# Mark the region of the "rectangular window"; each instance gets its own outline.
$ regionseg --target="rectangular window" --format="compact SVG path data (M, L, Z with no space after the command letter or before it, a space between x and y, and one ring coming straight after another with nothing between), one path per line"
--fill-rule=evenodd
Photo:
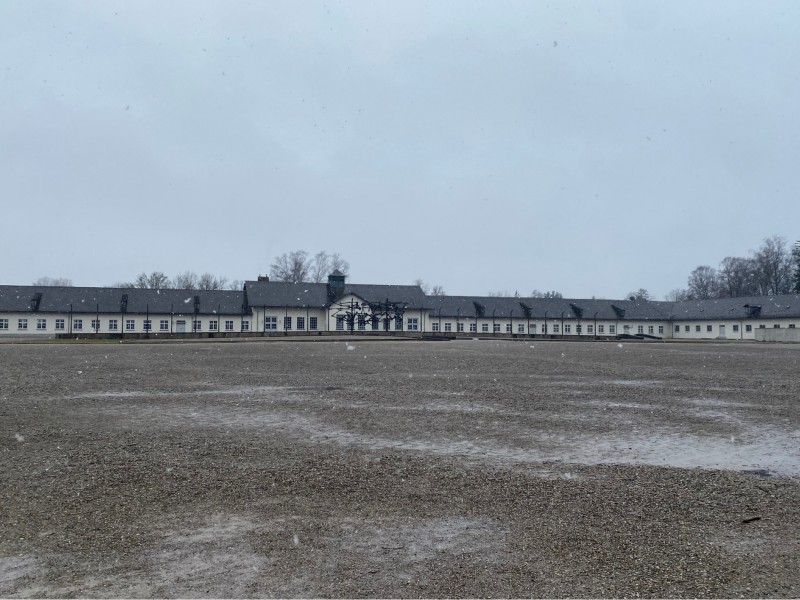
M100 321L94 318L91 322L91 327L94 332L98 332L100 327Z
M283 330L291 330L292 328L292 317L284 317L283 322Z
M380 324L379 318L378 318L374 316L371 319L371 329L376 332L379 328L379 322Z
M65 328L65 320L63 319L56 319L55 322L55 329L58 330L64 330Z
M438 322L434 322L433 324L432 322L432 331L435 332L439 332L439 324Z
M616 325L609 325L609 333L613 335L614 334L616 334Z
M543 325L542 332L543 334L547 334L548 332L548 326L546 323Z
M82 329L82 319L74 319L73 324L73 329L77 331L83 330Z
M732 326L733 332L739 332L739 326L738 324L735 324Z
M637 333L639 334L643 334L644 332L644 326L642 325L638 325L637 328Z
M311 331L312 330L317 330L318 328L318 318L316 317L310 317L309 322Z
M273 316L266 316L265 321L264 330L277 330L277 317Z
M47 327L47 320L45 319L37 319L37 330L45 330Z
M690 325L685 325L684 331L686 332L690 332Z
M7 318L2 318L4 319L0 319L0 330L8 330L9 326L9 322Z
M132 319L126 319L125 322L125 327L126 331L134 331L135 327L135 321Z
M674 331L675 333L679 333L680 331L680 325L675 325L674 327Z
M451 332L452 330L452 324L448 322L444 325L445 332Z
M159 328L161 332L165 331L169 331L169 321L167 320L160 320Z
M764 324L759 324L759 329L765 329L766 327L766 325Z
M499 333L500 331L500 324L495 324L497 323L493 324L493 333Z
M143 321L143 330L146 332L150 332L152 328L152 320L148 319L147 319Z
M24 318L20 318L22 319L18 319L18 329L21 330L27 330L28 326L28 320Z
M218 320L210 320L209 323L209 331L217 331L218 329Z
M336 319L336 330L338 331L342 331L344 330L345 320L344 316L337 316Z
M589 334L593 334L594 332L594 326L590 324L591 325L587 325L587 333Z
M781 327L780 324L775 324L774 323L773 328L779 328Z
M417 331L418 329L418 318L408 318L407 320L408 330L411 331Z
M598 333L600 334L604 334L604 325L598 325Z
M553 333L560 333L560 324L557 323L553 325Z
M582 332L582 325L580 324L576 324L576 332L577 334L581 334Z
M788 328L792 329L796 328L796 325L793 323L788 325ZM735 331L739 330L735 328L738 326L734 326L734 331Z
M108 327L109 331L116 331L118 328L118 320L116 319L110 319L108 322Z
M300 330L305 330L305 317L297 317L297 329Z
M505 329L506 333L512 333L512 325L511 323L507 323Z
M192 323L193 332L200 332L202 329L202 324L200 320L193 320Z
M477 324L475 323L470 323L469 327L469 331L472 333L476 333L477 331Z
M248 320L243 320L241 326L242 331L249 331L250 329L250 321Z
M464 324L462 323L458 323L457 326L457 332L464 332Z
M488 323L484 323L482 324L481 325L481 331L485 333L488 333L489 328Z
M571 324L565 324L564 327L564 332L567 333L571 333Z
M700 332L701 330L701 326L696 324L695 329L696 332Z
M648 334L654 334L654 326L650 325L648 327Z
M402 331L403 325L403 320L401 316L399 316L395 318L395 330L400 331Z
M752 325L750 324L748 324L744 327L746 327L746 332L751 332L752 330Z
M659 325L658 328L658 333L660 334L664 334L664 327L663 325Z
M234 330L234 321L232 320L226 320L225 323L225 331L229 332Z
M362 331L366 329L366 319L364 315L359 315L358 318L358 330L362 330Z
M712 325L707 325L707 329L706 327L707 332L712 332Z
M524 335L525 328L524 324L518 324L518 333L523 333Z

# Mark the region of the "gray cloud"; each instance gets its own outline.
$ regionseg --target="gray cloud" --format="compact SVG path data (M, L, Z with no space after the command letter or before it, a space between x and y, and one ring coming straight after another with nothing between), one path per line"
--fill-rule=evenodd
M0 76L5 101L0 108L0 188L7 231L0 243L4 255L18 257L3 267L4 283L27 283L42 275L66 276L83 285L104 285L144 270L209 270L235 278L254 278L277 254L296 248L338 250L351 262L354 281L408 283L421 276L453 293L483 293L495 289L558 289L570 296L619 296L642 285L658 295L682 285L693 267L745 252L773 233L796 239L798 182L794 165L800 128L794 112L800 96L797 67L799 10L796 4L634 2L574 3L246 3L70 3L9 1L0 6Z

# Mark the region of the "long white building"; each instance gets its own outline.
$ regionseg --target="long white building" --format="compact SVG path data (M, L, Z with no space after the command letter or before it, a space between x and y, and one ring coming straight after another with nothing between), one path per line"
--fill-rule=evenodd
M265 278L246 282L241 291L200 291L196 290L27 286L0 286L0 336L116 336L120 337L321 335L345 333L418 336L481 337L613 338L630 336L645 339L748 339L799 340L800 314L800 295L790 295L673 302L625 300L514 298L466 296L426 296L419 286L350 284L340 272L332 273L325 284L270 282Z

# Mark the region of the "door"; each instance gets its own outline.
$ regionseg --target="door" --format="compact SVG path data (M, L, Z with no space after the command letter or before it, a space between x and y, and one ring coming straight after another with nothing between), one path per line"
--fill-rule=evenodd
M719 326L719 338L724 339L726 338L725 324L722 324L720 325Z
M186 330L186 321L184 320L180 320L176 321L176 332L180 333L184 333Z

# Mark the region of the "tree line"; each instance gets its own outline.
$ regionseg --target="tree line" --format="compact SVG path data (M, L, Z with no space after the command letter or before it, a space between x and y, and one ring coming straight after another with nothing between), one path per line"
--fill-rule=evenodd
M160 271L154 271L150 273L140 272L133 281L117 282L108 287L121 288L154 289L218 290L239 290L243 288L244 281L236 279L232 281L223 276L216 276L208 272L199 274L189 270L171 277ZM73 287L72 279L64 278L41 277L33 282L33 286L52 286Z
M171 278L163 272L155 271L150 273L141 272L133 281L115 283L112 287L123 288L156 289L216 290L241 290L244 282L240 280L229 280L223 276L216 276L208 272L200 274L190 271L180 273Z
M296 250L276 256L270 267L270 277L272 281L287 282L321 283L327 280L327 276L337 270L345 276L349 275L350 264L337 253L330 254L325 251L318 252L312 256L304 250Z
M722 260L717 268L706 265L701 265L695 268L688 277L686 288L674 289L667 294L665 299L671 301L724 298L747 296L766 296L800 292L800 240L791 247L784 238L776 235L765 239L760 247L744 257L728 256Z

